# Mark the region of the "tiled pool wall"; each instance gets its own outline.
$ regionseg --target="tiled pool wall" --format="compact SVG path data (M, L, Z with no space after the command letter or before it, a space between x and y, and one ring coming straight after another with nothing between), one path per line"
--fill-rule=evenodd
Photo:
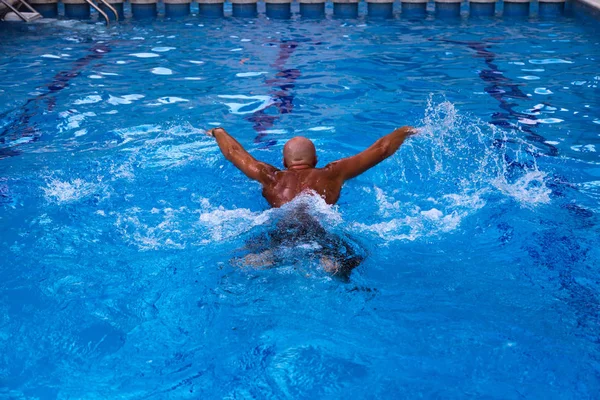
M405 18L421 18L431 14L442 18L499 16L506 17L524 17L532 15L543 17L552 17L567 14L577 14L596 17L600 17L600 0L540 0L536 1L520 0L505 0L501 1L489 0L349 0L269 0L263 1L251 0L158 0L101 0L96 3L110 18L115 19L114 13L102 3L107 2L119 13L119 20L130 16L135 19L150 19L159 16L174 18L196 15L205 18L221 18L227 16L242 18L252 18L262 14L275 19L287 19L296 16L313 19L323 18L327 15L340 18L356 18L364 15L370 18L393 18L399 15ZM28 0L45 18L55 18L60 15L72 19L88 19L92 17L91 7L87 0Z

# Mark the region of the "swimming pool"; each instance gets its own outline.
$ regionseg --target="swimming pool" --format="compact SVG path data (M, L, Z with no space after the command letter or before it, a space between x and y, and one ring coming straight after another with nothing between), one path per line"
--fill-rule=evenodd
M0 271L0 398L128 398L460 398L595 398L599 392L599 213L600 44L596 25L567 18L552 20L371 21L326 19L321 21L221 20L190 19L126 24L106 28L100 24L56 20L3 31L0 47L0 133L1 266ZM346 283L330 277L308 255L311 243L289 252L287 259L272 269L241 268L233 262L248 241L272 228L286 210L268 210L259 187L226 162L202 129L222 124L257 157L280 167L282 144L294 135L306 135L316 142L321 165L361 150L394 128L406 124L422 127L423 133L407 142L395 156L347 184L337 207L329 207L313 197L302 199L330 232L347 237L368 255Z

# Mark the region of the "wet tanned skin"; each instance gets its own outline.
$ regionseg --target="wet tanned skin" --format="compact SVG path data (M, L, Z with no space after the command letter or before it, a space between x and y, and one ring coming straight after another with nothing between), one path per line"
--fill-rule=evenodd
M261 183L263 188L263 195L272 207L279 207L289 202L302 193L308 191L313 191L320 195L329 204L335 204L339 198L344 182L357 176L376 165L396 152L406 138L417 132L414 128L406 126L398 129L376 141L371 147L356 155L335 161L322 168L316 168L317 160L314 144L308 139L303 137L295 137L288 141L284 147L284 170L280 170L269 164L256 160L230 135L223 128L217 128L207 131L207 135L214 136L224 156L248 177Z

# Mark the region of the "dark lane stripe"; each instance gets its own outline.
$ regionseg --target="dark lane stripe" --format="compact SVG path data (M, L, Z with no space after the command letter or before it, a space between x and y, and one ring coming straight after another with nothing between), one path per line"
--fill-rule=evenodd
M499 106L503 111L492 114L490 123L503 128L525 132L528 139L541 144L546 147L548 154L554 156L558 155L558 149L554 146L547 143L545 138L533 130L532 128L540 124L536 123L530 126L519 126L512 122L521 118L525 118L534 121L538 119L535 115L519 113L512 108L519 105L512 100L525 100L529 97L521 91L520 85L507 78L494 62L497 55L488 49L490 43L470 41L457 41L444 39L442 41L455 44L465 45L476 52L475 57L482 58L488 68L480 71L479 78L488 84L483 90L500 103Z
M41 134L37 127L30 124L31 118L41 113L44 101L46 104L45 108L49 111L53 111L56 105L56 101L55 94L68 87L71 80L79 75L85 67L93 61L101 59L106 53L110 52L110 47L106 44L97 44L88 50L92 53L74 61L71 70L58 72L49 84L42 86L48 90L34 98L29 99L21 108L20 115L0 131L0 159L21 154L18 150L11 148L10 142L26 137L31 137L32 141L36 141L40 138ZM6 117L11 111L1 114L0 118Z
M293 91L296 79L301 76L301 71L297 69L285 69L285 63L298 46L297 41L282 40L279 46L279 54L272 66L278 69L275 78L266 80L265 84L271 88L269 95L275 100L273 105L254 113L245 119L253 123L253 127L257 134L254 141L261 144L265 147L270 147L278 142L273 139L269 139L265 131L273 127L276 120L283 114L287 114L293 112L293 104L294 96ZM267 115L266 110L273 107L277 108L278 115Z

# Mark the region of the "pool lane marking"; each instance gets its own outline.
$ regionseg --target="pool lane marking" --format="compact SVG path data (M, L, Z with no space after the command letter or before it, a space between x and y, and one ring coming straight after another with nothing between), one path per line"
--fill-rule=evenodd
M539 120L535 115L520 113L513 109L517 104L509 101L512 99L528 99L527 95L520 90L520 84L513 82L510 78L506 77L494 62L496 57L495 53L487 49L492 43L479 42L473 41L458 41L446 39L442 39L443 42L455 44L465 45L476 52L475 57L482 58L489 69L482 69L479 73L479 77L485 82L489 84L483 90L500 103L500 108L507 113L498 112L493 114L490 123L494 125L509 129L522 131L528 134L527 138L541 144L547 148L550 155L554 156L558 155L558 150L556 146L549 144L543 136L531 129L539 124ZM516 125L508 121L512 119L519 121L523 119L527 121L526 125Z
M31 118L39 113L41 100L47 102L47 111L53 111L56 105L56 99L54 95L69 86L69 82L80 74L85 67L93 61L101 59L107 53L112 49L106 44L103 43L95 45L88 50L92 53L74 61L71 70L58 72L49 84L42 86L47 88L47 91L35 97L28 100L21 108L21 115L5 127L0 133L0 159L21 154L20 152L10 148L13 146L2 146L7 143L6 137L10 134L12 139L11 142L18 141L28 136L32 138L29 142L36 141L41 137L41 133L37 129L29 124ZM6 111L0 118L8 114L11 111Z
M301 71L297 69L285 69L286 62L293 53L299 44L297 40L290 40L282 39L279 44L279 50L278 57L271 66L278 69L274 79L266 79L264 83L271 88L269 95L273 100L272 104L253 113L245 119L253 124L253 128L258 133L253 142L263 144L265 148L271 147L277 143L276 140L268 138L269 134L268 131L273 127L275 122L281 115L293 112L294 89L296 79L301 76ZM276 107L278 111L278 115L268 115L265 111L272 107Z

